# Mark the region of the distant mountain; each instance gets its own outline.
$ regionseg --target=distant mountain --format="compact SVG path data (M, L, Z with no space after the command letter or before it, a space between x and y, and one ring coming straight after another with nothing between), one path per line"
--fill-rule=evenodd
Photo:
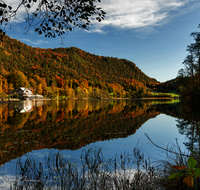
M176 92L180 92L180 85L182 82L180 78L178 77L174 79L171 79L171 80L161 83L159 83L156 87L159 92L172 92L172 91Z
M160 82L147 76L132 62L124 59L100 56L89 53L75 47L65 48L50 49L34 48L9 37L6 35L0 45L0 74L3 78L2 87L6 82L12 84L15 89L21 86L30 86L38 91L38 85L42 84L43 94L48 94L48 87L52 87L52 91L55 92L54 86L65 90L66 86L75 90L79 87L87 93L89 86L94 91L95 88L106 91L120 97L131 96L137 96L146 93L148 88L146 87L153 87ZM3 87L4 92L8 91L10 90ZM77 91L74 92L77 96Z

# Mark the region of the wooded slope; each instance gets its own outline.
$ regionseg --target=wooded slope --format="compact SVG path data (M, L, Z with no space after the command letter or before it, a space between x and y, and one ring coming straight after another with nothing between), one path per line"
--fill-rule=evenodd
M55 92L54 86L63 89L70 88L75 90L77 88L86 89L90 87L94 89L96 88L101 89L110 93L118 94L118 96L122 96L146 93L147 87L153 87L158 82L144 74L133 62L123 59L114 58L95 55L81 50L75 47L67 48L48 49L34 48L22 43L19 41L6 36L0 46L0 74L2 77L2 82L3 92L7 93L9 89L5 89L4 85L6 82L8 87L10 83L12 83L10 89L16 89L21 86L29 86L35 89L40 94L48 95L47 87L51 87L53 92Z

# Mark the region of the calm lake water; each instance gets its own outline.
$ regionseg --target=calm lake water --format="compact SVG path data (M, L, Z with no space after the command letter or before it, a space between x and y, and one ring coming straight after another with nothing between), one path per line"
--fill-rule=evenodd
M71 158L80 159L81 152L86 149L97 147L101 147L105 158L111 158L126 151L130 152L137 146L142 148L146 156L150 156L151 160L163 159L164 154L162 150L152 145L145 135L146 133L151 138L153 142L162 147L166 147L170 143L175 143L175 139L177 138L181 148L185 149L184 143L188 141L187 137L180 126L177 127L178 121L180 121L180 107L179 103L172 103L172 101L149 101L119 100L82 100L78 101L26 101L9 103L9 104L0 104L0 149L1 175L7 176L8 178L15 175L15 163L18 158L22 158L22 161L31 155L34 159L42 161L49 152L56 152L61 151L66 158Z

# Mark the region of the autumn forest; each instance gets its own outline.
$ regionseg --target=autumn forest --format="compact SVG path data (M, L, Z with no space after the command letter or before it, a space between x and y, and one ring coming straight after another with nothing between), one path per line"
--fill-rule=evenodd
M7 94L11 94L20 87L31 87L35 94L40 94L52 98L59 96L63 96L68 99L79 98L77 99L90 98L96 98L125 97L130 98L141 97L150 94L151 91L159 82L154 79L149 77L142 72L133 62L123 59L94 55L74 47L66 48L48 49L34 48L9 37L6 35L0 44L0 88L1 98L7 97Z

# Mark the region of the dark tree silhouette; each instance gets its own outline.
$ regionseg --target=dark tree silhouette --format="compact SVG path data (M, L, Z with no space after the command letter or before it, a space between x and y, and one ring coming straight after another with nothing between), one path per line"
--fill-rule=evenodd
M200 32L192 32L191 35L193 38L194 42L187 46L187 51L189 51L189 54L185 59L183 63L185 66L185 68L180 70L179 73L179 78L182 80L180 86L181 90L181 94L185 101L187 98L187 102L193 105L198 107L199 103L200 103L199 99L200 95ZM180 75L181 73L182 75L182 76Z
M200 83L200 32L192 32L191 35L191 37L192 35L195 41L195 43L192 43L192 44L188 46L187 50L191 52L195 56L196 60L196 69L198 76L198 85L199 86ZM197 90L200 90L199 87L197 88L199 89Z
M17 7L12 7L4 2L3 0L0 0L0 30L1 34L5 34L5 27L10 23L12 18L17 18L17 13L20 11L18 10L23 8L26 15L25 19L27 23L26 31L28 32L30 28L34 28L39 35L43 34L47 37L51 37L55 38L57 36L61 36L67 32L72 30L76 27L88 30L92 19L95 19L100 22L104 19L106 13L100 8L95 5L97 2L101 2L101 0L21 0Z
M195 58L193 54L192 55L192 51L191 54L186 57L183 63L185 65L185 69L187 73L187 76L189 76L191 80L191 84L188 86L191 91L194 91L195 87L195 79L194 81L195 73L195 67L194 62L195 64Z

